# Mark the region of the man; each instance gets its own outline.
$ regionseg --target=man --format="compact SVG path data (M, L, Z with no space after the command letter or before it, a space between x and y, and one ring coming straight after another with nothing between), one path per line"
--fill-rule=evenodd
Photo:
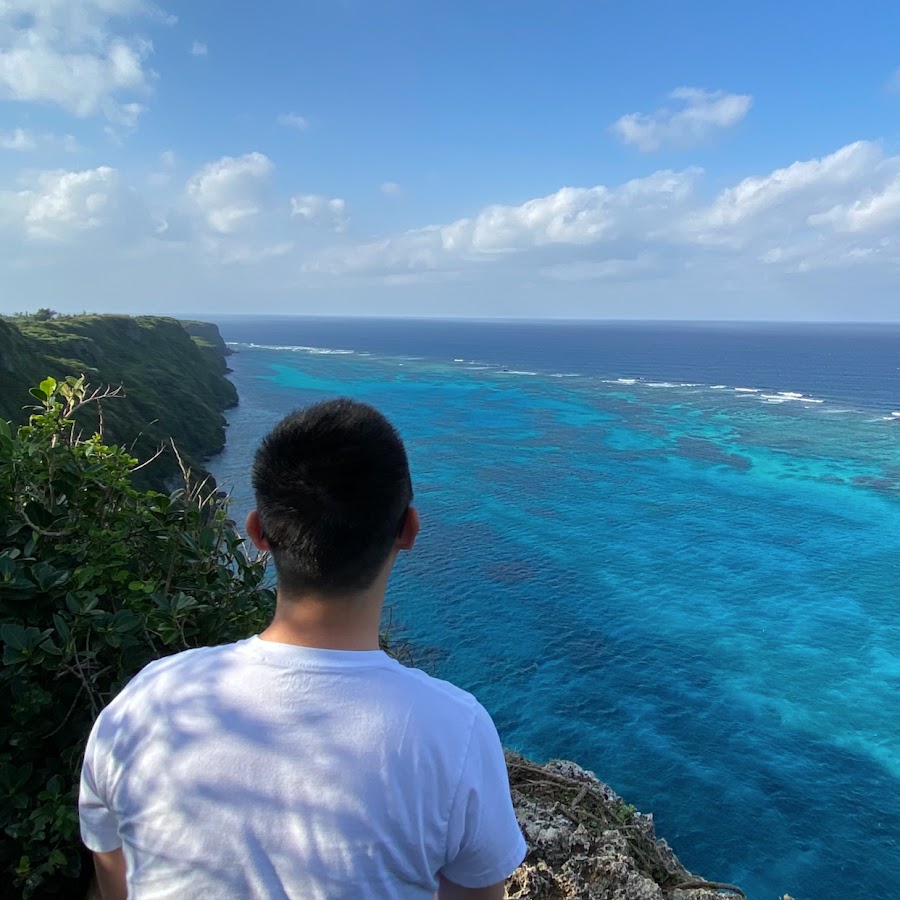
M394 428L371 406L337 399L289 415L262 442L252 467L257 509L248 516L247 533L258 549L272 553L277 577L277 604L273 623L261 634L235 644L191 650L159 660L144 668L100 715L88 741L81 782L80 811L83 840L94 856L104 899L278 898L345 900L364 898L431 898L437 890L440 900L496 900L526 851L511 804L503 753L491 718L469 693L393 661L379 649L379 623L388 579L398 553L413 548L419 528L405 450Z

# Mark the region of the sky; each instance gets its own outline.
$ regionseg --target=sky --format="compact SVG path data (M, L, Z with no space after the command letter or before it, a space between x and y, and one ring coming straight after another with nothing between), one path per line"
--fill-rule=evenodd
M900 321L900 4L893 2L649 0L230 0L226 3L131 0L0 0L0 309L183 314L277 314L876 321Z

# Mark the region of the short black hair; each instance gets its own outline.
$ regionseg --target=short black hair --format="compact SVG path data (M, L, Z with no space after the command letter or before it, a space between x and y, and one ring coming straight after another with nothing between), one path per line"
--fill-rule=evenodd
M342 398L321 402L288 415L263 440L254 458L252 479L262 530L272 549L280 589L293 593L317 592L330 597L369 588L388 557L405 520L413 493L406 452L399 434L380 412L361 402Z

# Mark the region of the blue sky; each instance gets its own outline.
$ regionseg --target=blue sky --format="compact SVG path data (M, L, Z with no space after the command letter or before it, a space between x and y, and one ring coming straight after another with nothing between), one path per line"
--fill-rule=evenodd
M0 14L0 308L183 313L241 312L657 318L899 320L900 245L900 3L551 2L496 0L475 2L324 0L216 4L106 0L6 0Z

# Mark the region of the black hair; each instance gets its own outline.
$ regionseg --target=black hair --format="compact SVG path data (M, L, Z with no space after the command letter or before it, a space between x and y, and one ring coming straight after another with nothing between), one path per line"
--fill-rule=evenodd
M328 597L368 589L383 566L404 523L413 494L406 452L399 434L382 414L368 405L344 398L321 402L288 415L263 440L255 455L252 478L262 530L272 549L279 588L288 593L318 592Z

